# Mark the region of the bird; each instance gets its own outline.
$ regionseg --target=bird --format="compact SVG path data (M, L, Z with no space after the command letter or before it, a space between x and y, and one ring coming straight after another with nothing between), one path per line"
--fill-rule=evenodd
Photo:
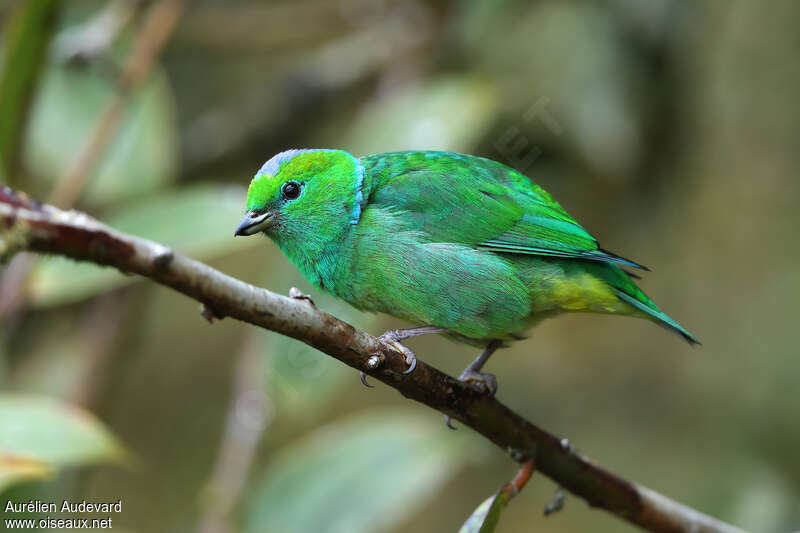
M234 232L236 237L265 233L311 284L364 311L385 313L409 322L416 327L386 331L379 339L404 353L410 374L416 366L416 355L400 341L425 334L443 334L454 340L484 349L461 374L459 379L492 396L498 388L495 376L481 371L493 352L523 338L539 321L565 313L586 312L614 314L648 319L674 332L693 345L700 341L664 312L635 284L638 276L628 269L650 270L640 264L601 248L596 239L562 208L549 193L517 170L490 159L447 151L400 151L356 157L343 149L293 149L278 153L261 166L249 184L245 216Z

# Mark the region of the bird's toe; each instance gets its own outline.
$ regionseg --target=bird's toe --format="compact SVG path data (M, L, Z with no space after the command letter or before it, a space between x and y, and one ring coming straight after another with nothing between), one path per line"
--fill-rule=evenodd
M471 386L475 390L480 393L492 397L495 395L498 389L498 383L495 375L487 373L483 373L466 370L460 375L459 380Z
M407 369L402 372L402 374L409 374L413 372L417 365L417 359L415 353L409 348L394 338L393 331L388 331L378 338L386 345L403 354Z

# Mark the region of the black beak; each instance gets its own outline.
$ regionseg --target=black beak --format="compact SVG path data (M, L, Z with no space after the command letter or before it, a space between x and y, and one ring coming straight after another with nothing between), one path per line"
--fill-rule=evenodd
M272 225L273 220L271 212L260 213L249 211L245 216L238 226L235 231L234 236L249 236L263 231Z

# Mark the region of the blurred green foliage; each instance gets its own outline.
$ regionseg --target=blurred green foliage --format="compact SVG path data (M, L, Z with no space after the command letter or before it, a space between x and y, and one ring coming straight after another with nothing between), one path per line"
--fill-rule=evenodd
M52 398L29 395L0 393L0 426L3 430L0 436L0 491L17 481L49 477L59 468L87 463L119 461L123 456L123 450L113 436L90 414L77 409L67 407Z
M150 239L202 260L220 256L248 248L245 244L231 238L230 223L241 216L241 197L246 193L243 187L206 183L189 185L176 190L160 189L159 196L127 202L108 216L106 221L117 229ZM141 279L123 275L115 270L107 269L86 263L78 263L62 258L51 258L40 262L32 273L29 282L29 302L36 307L51 307L82 300Z
M608 248L652 267L642 285L660 306L705 342L695 350L648 323L615 317L571 316L547 322L489 363L500 382L500 399L610 468L692 506L750 530L782 532L800 528L800 397L797 393L800 358L794 331L800 294L800 198L799 3L787 0L764 3L605 0L601 2L318 0L225 3L197 0L185 14L150 81L132 96L121 130L77 206L118 228L163 242L242 279L284 293L296 285L322 308L374 333L402 325L392 318L362 314L312 289L267 239L233 240L232 233L244 206L244 185L265 159L287 147L339 147L357 154L412 148L440 148L475 153L518 167L550 192ZM233 530L453 531L490 493L513 476L515 466L504 453L466 430L446 431L438 414L408 402L384 386L364 390L353 371L300 343L229 320L206 324L196 304L163 288L106 270L53 258L39 259L26 285L27 311L3 319L0 352L3 400L23 414L29 395L47 393L52 410L71 405L93 413L110 429L90 429L124 445L137 460L132 468L104 465L68 469L50 480L20 485L5 491L4 498L124 500L118 526L132 532L208 530L206 490L237 415L236 361L245 350L256 351L268 416L251 427L265 427L243 481L222 521ZM18 183L41 199L77 154L115 87L114 73L126 56L139 19L124 25L105 52L86 61L64 61L63 36L81 33L107 4L90 0L66 4L33 104ZM505 510L497 531L633 531L618 520L568 497L564 511L542 518L555 486L537 475ZM475 357L472 349L437 338L423 338L411 344L421 358L454 374ZM39 450L21 440L9 443L6 419L0 418L0 449ZM43 452L26 465L29 477L62 469L33 461L57 461ZM17 2L0 2L4 33ZM59 427L29 415L30 428ZM78 456L93 464L104 454Z
M459 530L459 533L491 533L495 531L498 525L503 508L508 504L510 498L508 492L499 489L496 493L484 500L468 518Z
M381 531L403 522L437 493L458 467L468 459L469 447L453 449L448 435L436 420L408 410L380 409L316 429L302 438L301 442L293 442L272 457L268 467L248 498L244 532L282 531L327 531L341 533L356 531Z
M177 134L171 93L164 74L157 71L147 84L137 91L123 119L123 124L116 140L103 159L103 163L84 193L84 206L121 205L126 200L158 190L174 179L177 161ZM84 148L95 124L104 110L102 105L115 93L114 79L101 70L65 65L55 65L44 77L31 121L25 155L26 168L38 178L37 187L48 191L73 160Z
M12 185L18 185L14 179L18 173L20 147L26 128L31 100L46 58L60 7L60 0L35 0L17 8L5 26L0 78L0 149L0 183L12 179Z

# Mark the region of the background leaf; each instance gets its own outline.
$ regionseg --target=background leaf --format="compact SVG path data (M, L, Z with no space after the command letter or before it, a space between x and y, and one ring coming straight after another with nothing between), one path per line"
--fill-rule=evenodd
M52 471L46 462L30 458L10 455L6 455L0 452L0 492L17 483L28 481L46 479L52 475Z
M416 86L402 87L382 95L366 105L355 121L350 120L345 144L356 154L364 154L413 149L466 151L485 133L496 109L496 98L490 86L476 80L444 77Z
M131 198L159 188L174 178L178 162L177 130L174 107L169 86L163 72L156 70L146 82L133 94L123 117L119 132L98 167L96 174L90 177L82 198L83 204L98 205ZM65 171L83 150L93 128L115 90L113 79L100 69L79 68L52 62L42 81L41 91L34 104L29 130L25 162L27 168L47 190Z
M291 443L273 457L250 499L245 518L245 531L251 533L292 531L296 533L325 531L332 533L387 531L399 523L410 518L454 473L465 457L466 449L457 450L447 444L452 436L444 430L439 417L415 414L408 410L383 410L356 416L316 430L299 441Z
M12 483L25 479L46 477L49 473L64 467L95 463L121 460L124 455L123 449L116 439L93 415L74 406L69 406L49 397L19 394L5 393L0 396L0 491Z
M478 506L459 530L459 533L491 533L495 531L502 512L509 500L509 493L502 488L485 500Z

